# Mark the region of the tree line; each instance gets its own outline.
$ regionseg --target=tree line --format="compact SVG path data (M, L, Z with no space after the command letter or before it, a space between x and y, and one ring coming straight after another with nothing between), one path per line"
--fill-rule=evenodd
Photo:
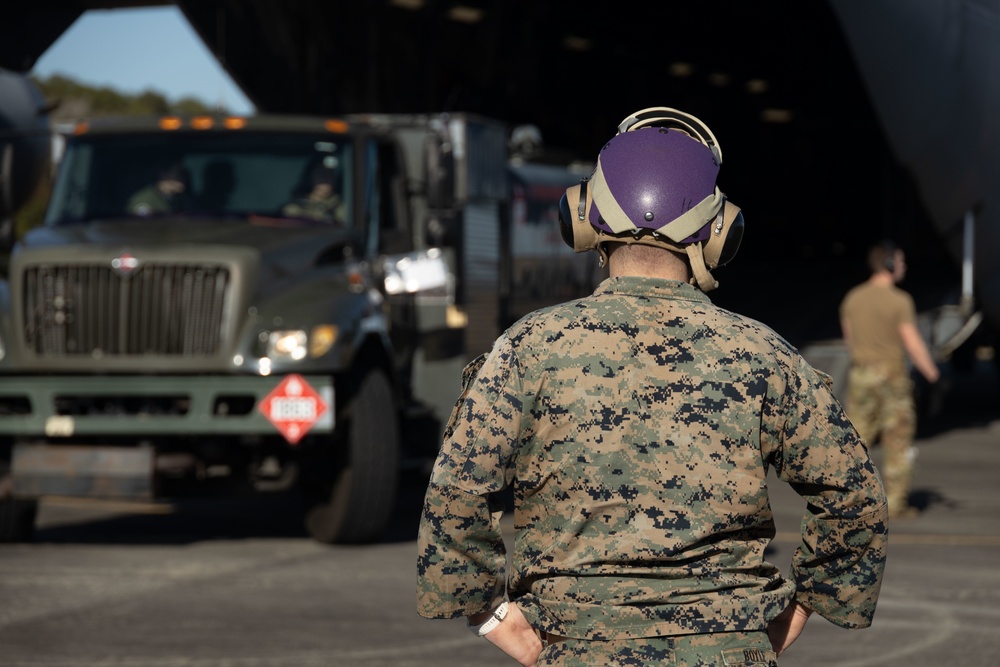
M151 89L135 94L124 93L108 86L90 86L63 75L55 74L45 78L31 77L48 102L54 106L50 114L52 121L59 122L106 116L175 114L180 115L194 115L214 112L220 110L194 97L184 97L172 102L159 92Z

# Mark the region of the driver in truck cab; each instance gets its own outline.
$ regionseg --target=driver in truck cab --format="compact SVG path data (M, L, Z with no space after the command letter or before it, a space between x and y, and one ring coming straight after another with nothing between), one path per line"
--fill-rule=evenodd
M155 182L139 190L130 197L127 204L127 212L134 215L146 216L187 210L191 208L191 197L189 191L190 176L188 171L180 161L171 161L162 164L157 170Z
M343 225L346 219L344 203L336 187L337 181L337 175L334 169L323 162L315 166L310 173L309 183L306 189L298 194L294 199L283 207L282 214L288 217L304 218L333 223L337 225Z

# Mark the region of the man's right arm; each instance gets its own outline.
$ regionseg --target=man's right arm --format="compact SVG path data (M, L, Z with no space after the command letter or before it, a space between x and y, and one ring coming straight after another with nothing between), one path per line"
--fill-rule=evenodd
M899 324L898 332L904 347L912 363L928 382L933 383L939 379L940 373L916 325L908 321Z
M514 398L519 390L516 360L509 342L502 336L488 357L476 368L467 368L463 378L464 389L445 429L445 437L429 482L418 532L417 590L418 614L430 618L452 618L476 615L496 608L505 596L505 549L500 524L503 508L497 495L507 484L508 465L513 454L520 422L520 409Z
M793 601L780 615L770 622L767 629L770 642L775 653L779 658L786 649L799 637L812 613L812 611L797 601Z

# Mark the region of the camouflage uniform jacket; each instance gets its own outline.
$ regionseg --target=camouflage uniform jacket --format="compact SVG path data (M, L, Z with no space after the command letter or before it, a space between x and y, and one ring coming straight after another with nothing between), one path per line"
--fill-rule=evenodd
M764 325L714 306L703 293L682 282L621 276L603 281L592 296L531 313L500 336L487 358L470 364L427 490L418 537L418 612L424 617L451 618L489 610L506 595L515 600L534 627L563 636L599 639L760 630L794 598L843 628L870 626L881 583L887 544L885 497L881 481L866 449L821 375L778 335ZM776 531L765 482L769 466L807 501L801 539L787 578L763 556ZM508 582L498 492L513 485L515 538Z

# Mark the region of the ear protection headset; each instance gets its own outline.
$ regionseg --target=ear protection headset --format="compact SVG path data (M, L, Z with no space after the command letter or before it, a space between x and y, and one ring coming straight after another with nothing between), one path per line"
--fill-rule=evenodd
M882 242L882 246L885 253L885 257L883 262L885 269L892 273L895 271L895 257L897 249L896 244L891 240L887 239Z
M884 270L894 274L896 267L896 255L900 249L891 239L883 239L872 245L869 249L867 258L869 270L874 273Z
M688 255L695 281L704 292L719 286L709 271L730 262L738 250L743 235L744 223L740 208L727 200L715 185L715 178L722 161L722 153L714 134L697 118L667 107L654 107L631 114L619 124L619 132L602 150L593 175L567 189L560 202L560 230L564 241L578 253L599 250L601 267L607 262L604 242L655 245Z

